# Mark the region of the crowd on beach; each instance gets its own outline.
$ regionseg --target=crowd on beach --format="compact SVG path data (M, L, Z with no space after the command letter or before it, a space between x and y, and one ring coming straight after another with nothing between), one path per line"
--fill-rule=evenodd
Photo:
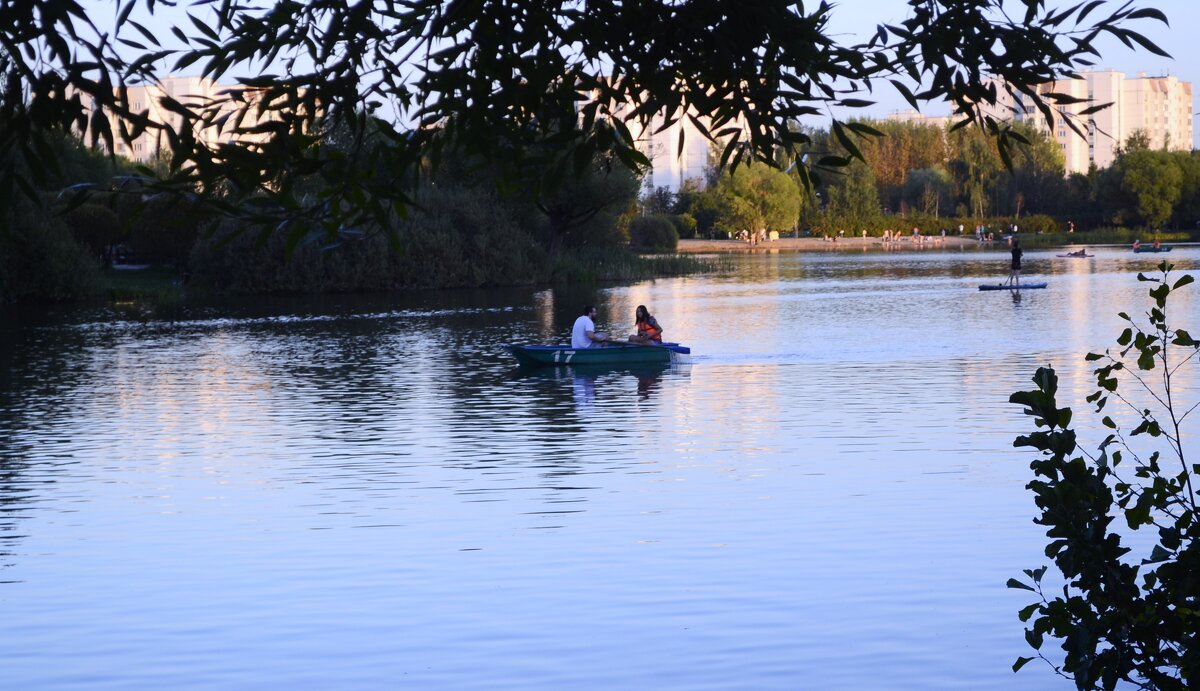
M918 247L933 246L943 246L950 233L944 228L937 234L923 233L919 227L914 226L909 233L892 229L885 229L879 239L885 247L893 247L906 242ZM995 234L986 226L980 225L975 228L975 240L983 246L991 246L995 241ZM753 245L763 242L767 239L765 232L753 233L743 231L737 235L737 239L748 242ZM846 230L839 230L835 232L824 232L818 237L821 241L833 243L846 240ZM860 233L862 241L866 242L870 237L867 230L863 229ZM958 228L957 237L966 237L961 223ZM1015 236L1018 230L1014 224L1009 237Z

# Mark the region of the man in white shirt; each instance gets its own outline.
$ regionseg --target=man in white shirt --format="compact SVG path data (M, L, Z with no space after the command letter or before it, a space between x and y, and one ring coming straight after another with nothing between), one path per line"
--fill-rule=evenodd
M571 345L573 349L583 349L601 346L607 339L605 334L595 331L594 318L596 314L596 308L590 304L584 307L582 315L578 317L573 326Z

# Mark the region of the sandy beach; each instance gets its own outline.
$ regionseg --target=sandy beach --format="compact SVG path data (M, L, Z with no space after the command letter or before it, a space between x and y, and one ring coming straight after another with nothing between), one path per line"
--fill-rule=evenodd
M938 247L954 248L978 246L977 241L973 237L941 236L928 236L922 245L916 245L906 237L885 246L881 238L875 237L861 238L841 238L836 241L828 241L818 237L798 238L781 238L777 240L761 242L753 245L745 241L733 240L682 239L678 243L677 252L684 253L751 252L772 250L793 251L826 251L880 249L909 249L918 247L927 249ZM996 244L1003 246L1002 242Z

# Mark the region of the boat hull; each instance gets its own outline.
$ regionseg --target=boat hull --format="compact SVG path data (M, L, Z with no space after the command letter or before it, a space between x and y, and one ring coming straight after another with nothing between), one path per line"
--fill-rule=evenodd
M1140 247L1133 250L1136 253L1151 253L1168 252L1174 249L1170 246L1164 246L1159 248L1147 247Z
M609 365L645 364L658 363L686 362L691 349L677 345L646 346L638 345L611 345L604 347L577 349L567 346L535 345L514 345L507 346L521 365L530 366Z

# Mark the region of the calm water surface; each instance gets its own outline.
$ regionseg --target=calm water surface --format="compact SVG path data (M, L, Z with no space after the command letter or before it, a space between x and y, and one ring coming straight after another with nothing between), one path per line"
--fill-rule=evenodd
M1030 456L1010 446L1031 424L1007 399L1043 363L1058 367L1067 400L1079 411L1090 388L1084 353L1111 345L1122 326L1114 313L1147 305L1136 271L1152 271L1158 258L1111 248L1088 260L1055 259L1051 250L1026 252L1027 275L1051 286L1019 297L975 289L1006 274L1003 251L737 256L731 273L620 286L261 301L164 309L61 306L0 312L0 586L0 674L5 688L886 689L1064 689L1070 685L1034 663L1014 677L1010 664L1027 651L1016 612L1030 598L1003 585L1009 577L1046 562L1026 483ZM519 372L503 343L565 341L581 305L598 304L600 327L627 334L637 304L648 304L673 339L693 347L693 364L641 370ZM1178 246L1168 259L1195 271L1200 250ZM1174 304L1194 328L1195 297Z

